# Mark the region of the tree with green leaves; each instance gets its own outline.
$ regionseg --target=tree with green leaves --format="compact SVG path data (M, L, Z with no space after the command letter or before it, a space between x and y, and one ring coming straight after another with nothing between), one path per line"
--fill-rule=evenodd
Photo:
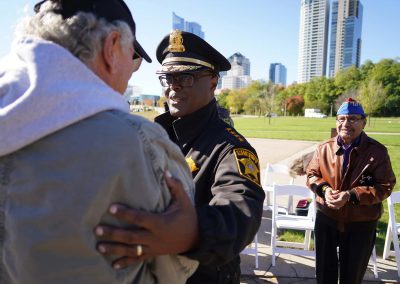
M218 97L220 105L231 110L234 113L246 113L260 115L267 115L276 112L283 112L285 115L290 101L291 104L289 114L299 114L299 98L303 99L304 107L309 108L319 108L324 113L329 114L335 111L345 98L350 97L355 98L360 94L368 94L368 88L379 88L372 85L377 84L383 88L386 98L383 103L376 104L372 115L381 115L386 116L393 115L400 116L400 58L395 59L384 59L376 63L368 60L359 68L352 66L338 72L334 78L329 78L323 77L313 78L310 82L299 84L293 84L285 88L260 80L253 81L248 87L238 90L223 90ZM365 97L371 95L360 95Z
M262 85L262 89L260 94L260 98L261 106L262 104L265 108L265 115L269 117L269 125L271 122L271 118L272 114L277 107L276 100L276 96L278 93L282 88L281 86L273 84L272 82L268 82L268 83Z
M324 113L329 114L332 107L334 103L338 96L336 88L334 84L333 79L324 77L315 77L311 81L307 83L307 86L304 98L306 108L318 108Z
M301 112L303 111L304 105L304 96L306 88L306 84L297 84L295 83L279 91L279 92L276 97L277 104L283 109L283 114L286 115L287 113L289 99L295 97L301 97L302 99L302 107ZM288 113L291 114L295 114L293 113Z
M245 112L248 112L246 113L256 114L260 116L265 114L267 109L266 106L263 101L263 90L264 90L267 83L265 81L261 80L255 80L246 88L246 92L248 99L246 103L245 109L250 110ZM250 105L254 104L254 106Z
M360 75L360 79L361 81L365 81L368 77L370 72L374 69L375 65L371 60L367 60L360 66L359 71Z
M342 95L344 93L348 93L358 89L359 86L362 81L361 80L360 70L353 65L349 67L339 71L334 78L334 82L336 89L337 87L338 96Z
M370 81L371 80L381 83L387 95L387 99L381 107L377 114L388 116L389 115L400 115L400 62L398 58L396 59L383 59L374 65L374 69L371 69L366 80Z
M372 81L366 82L360 86L358 92L358 96L357 98L363 107L365 113L371 118L381 107L385 101L386 97L386 92L383 87L381 83L371 80ZM371 120L369 118L369 126Z
M228 89L222 89L218 95L216 95L216 99L217 99L219 105L224 108L229 109L229 107L227 101L227 97L229 96L230 92L230 90Z
M253 95L253 96L248 97L243 106L243 110L248 114L251 114L260 116L260 108L259 99L257 98Z
M226 98L226 102L229 110L230 110L232 114L238 114L242 112L243 110L243 106L247 98L245 89L240 89L236 90L231 90L229 94Z

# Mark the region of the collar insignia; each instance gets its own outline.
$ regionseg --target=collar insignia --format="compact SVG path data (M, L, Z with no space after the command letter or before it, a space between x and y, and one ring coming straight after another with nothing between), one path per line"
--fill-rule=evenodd
M227 133L228 132L238 140L238 141L242 142L246 141L232 128L226 128Z
M174 30L170 33L168 51L171 52L183 52L185 51L185 47L183 44L183 38L180 30Z
M234 149L234 152L236 159L239 172L240 175L245 178L260 186L260 177L259 160L255 154L254 154L250 151L246 149L240 148L236 148L238 149Z

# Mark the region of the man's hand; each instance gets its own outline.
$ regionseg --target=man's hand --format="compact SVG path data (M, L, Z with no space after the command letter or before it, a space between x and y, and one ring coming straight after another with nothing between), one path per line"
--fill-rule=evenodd
M340 192L331 188L327 188L325 192L325 197L326 203L329 208L338 210L342 207L348 202L349 198L350 197L349 192L345 191Z
M198 224L196 211L185 191L180 181L174 178L167 172L164 177L171 193L172 197L170 204L163 213L152 213L133 209L121 204L111 204L109 211L114 217L126 223L138 226L140 228L132 229L124 229L101 225L95 227L95 235L101 239L97 245L98 251L105 255L110 255L119 256L120 258L113 262L113 267L117 269L123 268L132 264L152 257L157 255L182 253L196 247L198 240Z

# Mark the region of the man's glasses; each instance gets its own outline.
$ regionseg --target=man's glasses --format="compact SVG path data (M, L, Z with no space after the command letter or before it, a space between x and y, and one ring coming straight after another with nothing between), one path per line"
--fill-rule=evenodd
M209 72L205 73L190 73L170 74L166 74L159 76L159 78L160 82L163 87L168 87L174 85L178 85L182 87L192 87L196 79L209 76L214 76L214 74Z
M138 54L136 50L135 51L133 55L133 60L140 58L142 57Z
M141 65L143 59L136 51L136 49L134 53L132 60L133 58L133 64L134 64L133 68L133 72L136 72L139 68Z
M351 124L355 124L362 120L363 118L356 117L352 116L340 116L342 117L337 117L336 121L340 124L342 125L343 124L347 121L347 123Z

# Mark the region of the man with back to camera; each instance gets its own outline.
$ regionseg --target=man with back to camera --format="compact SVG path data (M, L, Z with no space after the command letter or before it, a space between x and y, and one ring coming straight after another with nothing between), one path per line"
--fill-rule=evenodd
M158 73L170 110L154 119L168 132L170 137L181 149L192 173L196 188L195 201L199 226L199 242L185 255L200 262L199 268L187 283L240 283L240 259L239 254L253 239L260 225L263 207L264 193L260 184L259 162L255 151L241 134L218 117L217 104L214 95L218 80L218 72L229 70L231 66L228 60L204 40L191 33L174 30L162 40L157 49L157 59L162 65ZM142 226L140 230L124 230L103 226L98 227L103 230L105 239L114 244L104 243L107 254L118 255L123 257L115 262L123 267L147 257L165 252L172 253L173 249L165 251L158 250L159 240L165 238L167 227L150 228L151 221L160 217L155 214L148 214L122 206L116 216L129 223ZM128 247L145 243L143 256L139 259Z
M123 224L112 217L114 208L107 212L110 202L122 201L135 208L164 213L160 220L177 233L181 229L183 237L177 244L177 252L191 248L197 237L196 211L185 192L194 196L194 185L185 161L178 147L170 141L166 132L158 125L136 116L129 115L128 105L122 97L132 73L139 69L142 59L151 60L135 38L135 24L127 5L121 0L49 0L38 3L35 7L36 14L20 24L20 36L16 38L10 53L0 61L0 235L0 280L1 284L18 283L40 284L47 283L185 283L197 266L196 262L185 257L173 255L157 256L123 270L111 266L112 258L106 258L95 249L96 241L93 235L93 227L98 223ZM168 225L168 218L177 214L183 227ZM163 211L171 202L171 195L166 184L179 202L172 201L173 211ZM141 244L130 248L139 256L143 251ZM183 185L171 177L169 172L180 178ZM176 242L176 236L172 236L170 242Z
M366 135L363 130L366 124L366 116L361 104L352 99L346 99L337 112L336 122L337 136L321 143L317 148L307 170L307 185L317 194L316 203L317 210L315 225L316 267L317 283L326 284L333 283L337 284L339 279L341 284L356 284L362 282L375 241L377 223L383 212L382 203L391 193L396 181L386 147ZM339 246L339 259L336 251Z

